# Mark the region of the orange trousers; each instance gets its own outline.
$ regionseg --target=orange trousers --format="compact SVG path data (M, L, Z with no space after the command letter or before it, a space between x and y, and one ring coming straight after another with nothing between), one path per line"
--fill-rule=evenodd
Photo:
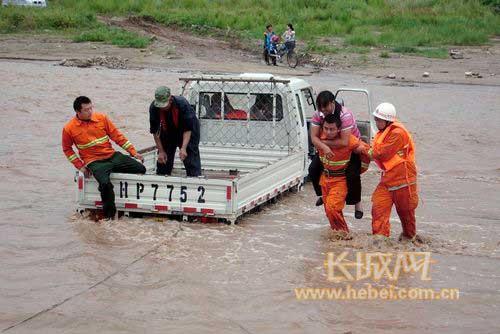
M345 176L333 177L328 177L321 175L320 184L322 188L322 194L325 211L330 223L332 230L349 232L348 226L343 215L342 211L345 205L345 202L348 190Z
M418 204L418 196L416 183L412 185L393 191L389 191L387 187L379 184L372 195L372 228L373 234L378 234L390 237L390 223L389 221L393 204L395 205L397 213L402 223L403 235L412 239L416 234L416 227L415 210Z

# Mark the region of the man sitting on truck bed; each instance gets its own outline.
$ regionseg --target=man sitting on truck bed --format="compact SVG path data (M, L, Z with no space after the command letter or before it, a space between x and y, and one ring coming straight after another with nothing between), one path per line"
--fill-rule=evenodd
M322 150L319 151L320 160L324 168L320 178L320 182L325 210L332 229L335 231L349 232L349 230L342 212L348 191L346 177L346 172L352 153L359 153L363 163L361 174L367 170L370 159L366 153L370 146L352 134L349 133L348 146L336 148L332 146L330 147L332 154L327 154ZM322 127L322 131L321 138L328 141L332 141L340 137L342 122L339 114L328 114L325 118Z
M64 126L62 134L62 150L70 162L88 178L92 173L99 184L99 189L103 205L104 214L106 218L114 218L116 212L114 191L110 179L111 172L144 174L147 170L142 164L128 156L114 150L111 144L110 139L117 143L133 157L139 160L143 161L142 157L127 139L104 114L93 112L93 108L90 98L81 96L75 99L73 106L76 113L75 117ZM78 149L80 159L72 149L73 143Z
M158 150L157 175L171 175L174 163L175 154L178 147L180 148L179 157L185 167L187 176L196 177L201 175L201 162L199 150L200 132L200 123L193 108L184 97L171 95L169 87L161 86L155 90L155 99L151 104L149 109L150 121L150 131L153 135Z
M318 111L312 117L310 133L312 143L318 151L322 151L328 156L332 155L330 147L337 148L347 147L349 143L349 139L351 134L360 139L360 132L357 126L356 121L351 111L336 102L334 93L327 91L323 91L318 94L316 102L317 102ZM355 217L360 220L363 215L363 211L361 203L361 181L360 177L361 163L359 155L355 153L352 154L346 170L346 175L348 188L348 192L346 200L347 205L355 205ZM325 116L333 113L339 115L342 122L339 136L329 143L324 142L319 138L320 134L320 129L323 123ZM319 185L319 181L323 167L317 154L313 158L309 167L309 176L311 180L317 196L321 196L321 188ZM318 206L323 204L322 197L320 197L316 204Z

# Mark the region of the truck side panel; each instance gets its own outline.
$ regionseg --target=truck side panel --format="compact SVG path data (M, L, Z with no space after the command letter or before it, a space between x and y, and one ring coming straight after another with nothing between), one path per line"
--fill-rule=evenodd
M261 170L245 176L238 182L237 195L237 206L238 214L245 212L256 206L297 185L303 183L304 176L304 152L300 151L289 156L277 162L272 165Z
M184 214L227 215L232 213L232 198L231 194L233 190L233 181L229 180L194 178L173 177L113 173L110 180L114 185L116 208L121 211L154 212L169 214ZM87 208L102 207L97 181L92 178L85 180L80 196L80 207Z

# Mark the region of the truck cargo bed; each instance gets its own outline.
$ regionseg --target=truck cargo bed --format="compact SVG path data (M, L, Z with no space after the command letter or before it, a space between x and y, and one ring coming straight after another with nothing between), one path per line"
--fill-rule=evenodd
M255 150L231 145L231 147L209 146L199 147L203 168L202 177L186 177L182 162L176 157L172 176L156 175L157 150L153 147L140 151L144 158L147 171L145 175L111 173L111 180L115 188L117 211L150 213L172 215L190 215L223 218L233 223L242 214L301 183L303 179L302 173L304 152L292 152L273 150ZM85 178L79 173L78 178L78 195L79 210L88 209L98 209L102 207L97 181L93 178Z

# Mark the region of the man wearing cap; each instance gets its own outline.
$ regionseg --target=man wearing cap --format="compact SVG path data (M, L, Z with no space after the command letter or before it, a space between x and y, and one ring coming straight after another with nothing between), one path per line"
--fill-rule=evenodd
M418 204L417 182L417 176L415 160L415 148L413 140L409 132L396 118L396 109L391 103L381 103L373 113L378 131L373 140L372 148L367 153L376 163L382 171L381 179L372 196L372 230L374 235L390 236L390 225L389 221L392 207L394 203L402 225L403 231L399 239L420 240L416 233L416 227L415 210Z
M201 164L199 151L200 129L200 125L193 108L184 97L171 95L169 87L161 86L155 90L155 99L151 104L149 109L150 119L150 131L153 135L158 150L157 175L171 175L173 167L176 150L180 147L179 157L185 167L187 176L195 177L201 175Z

